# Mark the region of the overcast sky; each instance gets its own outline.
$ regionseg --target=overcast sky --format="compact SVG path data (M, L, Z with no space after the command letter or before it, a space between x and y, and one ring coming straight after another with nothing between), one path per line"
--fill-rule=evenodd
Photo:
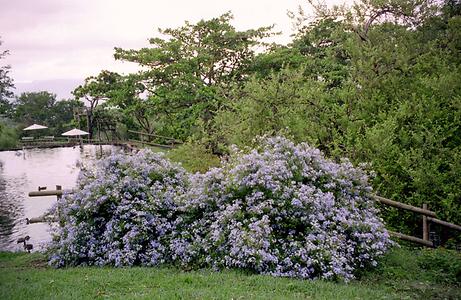
M308 9L307 0L166 0L43 0L0 0L0 35L3 42L0 50L8 49L11 53L0 64L10 64L12 68L10 75L15 80L16 92L45 89L58 94L58 98L70 97L70 91L86 77L98 74L100 70L105 69L124 73L136 70L134 64L117 62L113 59L113 47L132 48L136 49L148 45L147 39L156 35L158 28L172 28L180 26L187 20L194 23L202 19L207 19L218 16L228 11L232 11L234 18L233 24L237 29L242 30L275 24L275 31L282 31L283 35L277 38L278 42L287 42L292 31L292 22L287 15L287 10L296 11L299 4Z

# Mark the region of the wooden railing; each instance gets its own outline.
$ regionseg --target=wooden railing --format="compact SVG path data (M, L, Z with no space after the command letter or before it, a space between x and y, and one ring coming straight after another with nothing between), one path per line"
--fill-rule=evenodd
M421 208L384 198L373 194L374 199L383 204L395 207L400 209L407 210L417 213L422 215L422 239L417 237L407 235L397 232L389 231L390 234L395 237L412 242L418 243L422 245L430 247L434 247L433 243L429 238L429 222L435 223L455 230L461 231L461 226L441 220L436 218L436 213L427 209L427 204L423 204L423 207Z
M69 193L73 191L63 190L62 191L62 186L58 185L56 185L56 189L54 190L47 190L47 187L38 187L38 191L32 191L28 193L29 197L37 197L52 196L56 196L58 201L61 198L64 193ZM49 221L54 221L54 217L46 214L43 215L38 217L26 218L27 225L28 224L37 223L41 223Z
M96 145L105 144L116 144L120 142L108 141L104 141L97 139L84 139L70 138L58 137L51 139L52 138L46 139L42 138L34 139L21 139L17 147L11 150L18 150L32 148L42 148L63 147L76 146L80 144L92 144Z
M130 133L134 134L138 136L138 139L129 139L129 142L136 143L138 143L142 145L146 145L163 148L170 149L171 149L178 145L178 144L182 144L182 141L176 139L172 137L169 137L161 135L147 133L138 131L128 130L128 133Z

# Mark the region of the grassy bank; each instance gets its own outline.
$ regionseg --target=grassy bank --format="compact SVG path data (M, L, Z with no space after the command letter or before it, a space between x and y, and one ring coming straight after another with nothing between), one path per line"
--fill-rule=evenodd
M44 255L38 254L12 253L0 253L0 299L55 299L108 298L129 299L134 298L157 299L422 299L460 299L461 291L460 287L461 265L461 256L453 252L428 252L417 250L396 249L385 257L380 267L372 272L368 272L359 280L347 284L321 281L308 281L247 274L236 271L226 271L218 273L207 270L185 272L174 268L105 268L83 267L56 270L47 266ZM428 264L420 263L427 260Z

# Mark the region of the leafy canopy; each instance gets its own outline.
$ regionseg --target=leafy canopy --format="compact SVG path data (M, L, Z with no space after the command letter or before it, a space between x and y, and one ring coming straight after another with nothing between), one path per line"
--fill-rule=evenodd
M163 37L150 38L151 47L137 50L126 50L119 48L115 48L115 58L137 63L144 68L138 75L138 82L143 85L147 95L147 100L153 107L148 111L161 125L160 131L182 138L192 135L193 126L201 119L205 124L206 130L211 130L209 126L212 119L223 100L219 95L218 88L226 87L231 83L245 80L248 68L262 39L271 35L271 27L262 27L255 30L237 31L230 23L233 17L229 12L217 18L199 21L196 25L186 22L184 26L174 29L158 30Z

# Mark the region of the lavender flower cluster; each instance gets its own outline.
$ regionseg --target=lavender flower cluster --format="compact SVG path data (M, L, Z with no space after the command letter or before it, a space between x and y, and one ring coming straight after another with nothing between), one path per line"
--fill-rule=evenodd
M235 150L229 160L220 168L213 169L205 174L188 174L181 168L150 152L143 152L133 157L115 156L104 162L96 172L84 174L80 181L80 192L65 198L58 206L62 218L53 247L51 263L56 266L85 264L104 265L154 265L169 263L190 267L239 268L275 276L351 280L357 269L376 264L376 259L387 251L391 243L382 221L377 215L366 173L349 162L336 163L325 158L319 151L303 143L296 145L284 137L263 138L259 147L249 152Z
M323 157L320 151L303 144L296 145L281 136L262 140L260 146L247 154L236 150L233 156L222 168L213 170L203 175L195 175L191 180L191 187L183 197L185 208L192 216L193 221L181 231L190 251L184 253L184 261L191 261L200 266L210 266L216 268L241 268L276 276L349 280L354 277L354 271L369 265L376 265L376 259L386 251L391 243L382 221L377 215L373 200L369 195L371 191L366 173L360 169L354 168L348 160L338 164Z
M57 267L73 265L108 265L119 266L146 265L150 266L165 263L169 254L168 239L176 227L178 207L175 200L186 191L187 175L184 169L168 161L160 155L147 150L139 152L133 156L118 154L100 162L95 169L82 171L78 180L77 192L63 197L54 208L54 214L59 216L59 224L54 229L54 238L49 248L51 253L50 264Z

